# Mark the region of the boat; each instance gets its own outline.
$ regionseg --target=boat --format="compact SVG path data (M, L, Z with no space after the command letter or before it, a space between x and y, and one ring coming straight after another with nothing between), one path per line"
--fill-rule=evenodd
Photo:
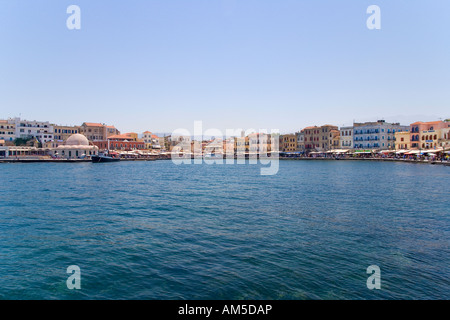
M108 149L106 153L100 153L99 155L95 155L91 156L91 161L94 163L115 162L121 161L117 153L110 153L110 143L108 139Z
M120 158L111 156L107 154L101 154L99 155L93 156L91 157L91 161L94 163L113 162L121 161L120 160Z

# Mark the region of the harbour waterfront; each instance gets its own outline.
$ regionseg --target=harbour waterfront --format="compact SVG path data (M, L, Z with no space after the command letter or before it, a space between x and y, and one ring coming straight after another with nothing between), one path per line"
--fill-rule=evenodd
M65 164L59 163L2 163L0 194L0 299L349 299L449 299L449 219L448 184L450 173L447 167L414 165L395 162L353 161L281 161L278 173L272 176L260 176L260 165L175 165L170 161L124 162L95 165L88 163ZM69 290L66 286L66 267L77 264L81 269L81 290ZM381 290L368 290L366 268L377 264L381 269Z

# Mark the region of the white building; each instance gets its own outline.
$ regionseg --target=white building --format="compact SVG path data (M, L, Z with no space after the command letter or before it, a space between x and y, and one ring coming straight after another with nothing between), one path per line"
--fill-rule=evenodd
M154 135L149 131L145 131L142 135L142 138L145 144L145 148L148 149L159 149L163 148L161 146L160 139L158 136Z
M302 129L301 131L296 133L297 141L297 152L304 152L305 150L305 133Z
M51 148L48 154L56 158L73 159L81 159L95 155L98 155L99 148L95 145L91 145L88 140L84 135L80 134L74 134L67 139L63 145L60 145L56 148Z
M379 120L376 122L354 123L353 130L353 140L354 148L363 149L376 149L387 150L395 148L395 132L401 132L408 131L410 126L403 126L398 123L387 123L383 120Z
M342 127L338 130L340 130L340 134L339 141L340 148L345 149L353 149L353 126L345 126L347 127Z
M53 140L53 136L54 132L53 126L49 122L21 120L19 117L8 119L8 123L15 125L15 138L36 138L39 142L44 143L48 142Z
M10 123L6 120L0 120L0 140L4 140L5 142L9 142L14 141L14 140L16 137L16 132L15 125L14 123Z

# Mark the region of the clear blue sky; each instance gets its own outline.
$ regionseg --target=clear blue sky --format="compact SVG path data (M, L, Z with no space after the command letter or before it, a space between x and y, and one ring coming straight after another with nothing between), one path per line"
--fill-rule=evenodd
M381 118L400 121L405 124L419 120L433 120L450 117L450 0L405 1L355 0L131 0L124 1L84 0L0 0L0 118L18 116L30 120L46 120L60 124L80 124L84 122L102 122L116 125L122 132L135 131L169 132L180 127L191 129L195 120L203 120L205 128L276 128L283 132L296 131L308 125L329 123L339 125ZM71 3L81 7L81 31L71 31L66 28L67 8ZM381 7L381 30L367 30L367 6L375 4Z

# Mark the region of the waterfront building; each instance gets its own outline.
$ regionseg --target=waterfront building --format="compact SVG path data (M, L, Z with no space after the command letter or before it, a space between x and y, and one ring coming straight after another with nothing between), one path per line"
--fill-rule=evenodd
M7 120L0 120L0 138L2 141L3 139L5 144L9 142L13 142L15 140L16 136L16 132L15 123L11 123Z
M10 125L14 125L15 129L15 138L30 139L34 138L38 141L43 144L49 141L53 141L53 135L54 131L53 126L47 121L38 121L32 120L34 121L23 120L18 117L14 118L7 119Z
M319 147L320 133L320 128L316 126L310 126L303 129L304 133L304 137L305 149L306 151L310 151L317 150Z
M192 149L191 144L191 140L192 140L190 136L183 136L179 135L175 136L169 135L171 136L167 136L165 142L167 146L166 145L166 150L172 151L175 146L182 147L182 148L184 152L187 152Z
M252 133L248 135L248 152L253 154L256 153L260 154L265 153L271 152L272 150L272 135L265 133ZM277 137L273 137L273 139L280 139Z
M120 135L120 131L118 130L113 126L108 126L104 124L98 123L93 123L85 122L80 126L79 131L80 133L84 135L91 141L104 141L108 138L115 135Z
M20 158L25 157L29 159L33 157L35 158L39 158L45 156L46 156L46 150L42 148L38 148L34 146L0 146L0 158Z
M404 126L397 123L387 123L383 120L379 120L376 122L354 123L353 135L354 141L353 139L354 148L363 149L369 149L392 150L395 148L395 132L401 132L408 131L409 126Z
M110 136L107 140L99 141L93 141L93 144L97 146L101 150L120 150L124 151L139 150L145 150L145 144L143 140L139 139L136 133L126 133L124 134L114 135Z
M242 155L249 152L249 140L248 136L243 136L239 137L235 137L234 140L234 146L235 154L240 155Z
M296 151L299 152L304 153L305 151L305 134L304 130L302 130L296 133L297 141L297 147Z
M407 150L411 148L410 135L409 131L400 131L395 133L395 150Z
M88 139L82 134L74 134L69 137L64 143L55 148L51 148L48 153L53 157L59 158L70 159L81 159L86 157L90 157L94 155L98 155L99 148L94 145L89 143Z
M80 133L86 136L89 141L100 141L105 140L104 129L104 125L100 123L89 123L86 122L81 125L80 129Z
M438 145L443 148L448 149L446 148L450 148L450 121L448 121L449 127L441 129L440 132L440 137L438 141Z
M319 133L319 144L318 151L325 151L333 149L333 139L334 139L339 135L339 131L337 126L331 125L324 125L320 127L319 128L320 132Z
M296 134L286 134L284 135L280 135L279 142L280 140L280 152L296 152L297 150L297 139Z
M304 137L305 151L311 151L315 150L318 151L325 151L330 150L339 146L339 131L337 126L331 125L324 125L319 127L317 126L310 126L303 129L304 133Z
M339 143L341 149L353 149L353 126L345 126L340 128L340 132Z
M80 133L80 127L78 126L66 126L54 125L54 141L57 143L61 144L74 134L76 134Z
M330 136L330 141L331 145L330 145L332 150L339 149L340 147L340 131L337 129L331 129L329 134Z
M410 124L410 133L411 147L415 149L426 149L435 148L443 142L439 142L443 134L445 134L445 130L443 131L441 130L450 128L450 122L446 121L442 121L423 122L419 122L421 121Z
M216 138L209 140L203 141L202 146L202 151L204 155L215 154L224 154L224 142L222 138ZM192 152L196 151L194 143L191 143L191 152Z
M114 127L116 126L108 125L104 125L104 134L106 138L110 138L108 137L115 135L120 135L120 131L119 130Z
M145 131L142 135L142 139L145 145L145 148L148 149L161 149L161 140L157 135L151 134L153 133L149 131Z
M148 149L152 149L152 132L148 131L144 131L142 135L142 139L145 145L145 148Z

